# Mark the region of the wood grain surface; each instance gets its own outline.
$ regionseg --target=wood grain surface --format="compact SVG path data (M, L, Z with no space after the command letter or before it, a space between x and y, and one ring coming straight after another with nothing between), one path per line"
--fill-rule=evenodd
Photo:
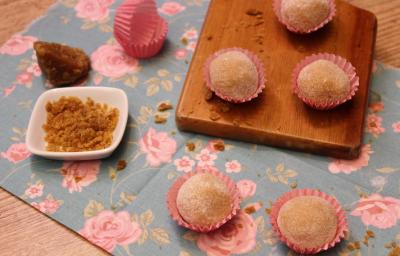
M0 255L42 255L108 255L96 247L85 241L73 232L42 214L10 194L4 190L0 188ZM400 22L400 0L349 0L348 2L373 12L378 18L378 33L375 53L376 59L382 62L393 66L400 67ZM20 31L34 18L41 15L54 0L0 0L0 39L0 44L4 43L13 33Z
M265 0L235 0L228 3L224 0L213 0L210 5L206 19L187 76L176 111L176 122L179 129L213 136L276 146L340 158L353 159L358 157L362 142L364 119L368 97L369 84L373 58L377 20L372 13L342 1L336 1L337 13L333 20L323 28L316 32L308 35L298 35L290 32L276 19L272 6ZM292 91L292 71L300 61L314 53L333 53L350 61L355 68L359 77L359 89L351 101L328 111L315 110L305 105ZM203 67L208 57L218 50L232 47L240 47L255 53L264 65L266 88L256 99L240 104L229 104L215 96L210 100L205 100L208 90L204 85ZM261 13L259 17L248 13L248 10L256 10ZM215 24L228 24L224 26L215 26Z

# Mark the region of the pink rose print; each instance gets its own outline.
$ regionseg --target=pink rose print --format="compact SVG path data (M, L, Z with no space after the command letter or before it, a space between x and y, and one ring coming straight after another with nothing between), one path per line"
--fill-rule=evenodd
M16 143L18 144L13 144L9 147L7 151L3 152L1 152L1 157L2 157L15 164L24 160L30 157L32 155L31 154L28 150L25 143Z
M184 59L187 55L187 51L184 49L177 49L175 52L175 58L179 60Z
M376 136L384 132L385 130L386 129L381 126L382 120L382 118L374 114L370 114L367 118L367 131L375 136Z
M79 0L75 7L76 15L79 19L80 18L91 21L101 21L105 20L108 16L109 15L109 11L108 7L115 1L111 0Z
M127 56L121 46L117 44L115 45L110 45L106 44L101 46L95 51L91 55L92 64L92 68L101 74L107 77L114 78L118 78L130 72L136 71L138 68L138 60Z
M374 194L366 198L361 198L358 203L357 207L351 212L351 215L356 216L361 216L362 221L366 226L371 225L383 229L390 228L396 225L398 219L400 219L400 200L392 197L383 197L378 194Z
M167 163L171 162L171 158L176 151L177 146L175 140L168 136L168 133L164 132L157 132L154 128L149 128L149 129L140 140L139 143L140 149L142 152L147 154L146 160L151 166L155 167L159 166L163 163Z
M32 83L33 74L29 72L25 71L17 75L16 80L18 84L24 85L28 85Z
M41 75L42 73L40 68L38 64L39 63L34 63L27 69L27 73L28 72L32 74L37 77Z
M186 47L187 50L194 51L197 45L197 42L193 41L191 43L190 41Z
M17 35L12 36L9 40L0 47L0 54L14 55L20 55L24 53L33 47L33 43L38 40L36 37L19 35L20 34L15 34Z
M195 165L195 161L194 161L187 156L183 156L182 158L178 159L175 160L174 163L177 168L178 171L188 172L192 171L192 167Z
M195 159L199 161L198 164L198 166L202 167L207 166L213 166L214 164L214 160L218 159L217 158L217 155L210 153L210 151L209 150L205 148L206 149L202 149L200 153L195 156Z
M241 254L246 253L252 250L256 244L256 234L257 228L251 216L241 211L232 219L217 230L207 233L201 233L197 241L197 246L209 256L227 256L233 254Z
M3 89L4 96L8 96L12 94L11 93L15 90L16 86L15 84L12 85Z
M46 198L45 200L39 203L35 202L31 203L31 205L40 211L47 214L51 214L55 213L58 209L60 205L60 203L52 198Z
M392 126L394 132L396 133L400 133L400 121L393 123Z
M37 183L33 185L30 185L25 191L25 195L32 199L38 197L42 196L43 192L43 187L45 186L41 183Z
M212 172L219 171L215 166L208 165L202 166L197 165L195 169L197 171L203 170L210 171L214 171Z
M198 33L196 29L195 28L191 28L187 30L186 30L182 37L184 38L191 39L197 39L198 37Z
M234 161L226 162L225 164L226 172L229 173L239 173L241 170L241 164L236 160L232 160Z
M97 180L97 176L99 172L101 162L98 160L94 160L90 161L86 161L64 162L60 171L64 178L62 182L62 187L67 188L70 193L77 192L81 192L83 187L89 186L92 183Z
M368 166L368 161L369 163L370 156L373 152L370 144L366 144L362 146L360 154L358 158L353 160L337 159L330 163L328 167L330 171L331 172L336 174L337 173L341 173L349 174L362 168Z
M158 9L160 13L170 16L173 16L185 10L186 8L186 7L177 2L171 1L170 2L166 2L162 4L161 8Z
M142 231L139 224L133 221L131 221L129 213L126 211L120 211L115 213L109 210L101 211L98 215L86 220L83 228L79 232L82 236L111 253L117 245L128 245L137 241L141 235Z
M254 195L255 194L257 185L253 181L244 179L237 182L237 186L240 192L240 195L242 199L246 199Z
M368 107L369 107L370 110L374 113L382 111L384 108L384 103L382 102L372 102L374 103L370 103Z

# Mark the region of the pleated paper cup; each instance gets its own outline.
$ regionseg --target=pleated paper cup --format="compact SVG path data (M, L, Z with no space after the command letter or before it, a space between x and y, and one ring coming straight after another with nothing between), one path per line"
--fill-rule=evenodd
M143 44L135 44L133 43L121 45L127 53L129 55L135 58L149 58L154 56L158 53L159 53L166 39L168 31L168 23L162 18L160 18L155 32L154 33L149 43Z
M199 169L195 171L190 172L184 175L179 177L174 183L169 190L167 196L167 206L170 214L173 220L179 225L197 232L209 232L217 229L230 220L239 212L240 206L240 193L237 187L235 182L229 177L221 172L213 169L208 168L206 169ZM202 174L200 173L205 173L214 175L226 184L231 195L232 201L232 209L230 214L223 219L217 222L212 225L206 226L196 225L189 223L183 219L178 210L176 201L179 190L181 187L188 179L197 174Z
M235 47L233 48L227 48L220 50L209 56L205 63L203 67L203 74L206 86L212 91L220 98L226 101L233 103L242 103L250 101L255 98L260 94L261 94L265 87L266 81L264 67L263 63L260 60L255 54L248 50L241 48ZM237 51L245 54L254 64L256 68L258 75L258 86L256 90L252 94L244 96L241 98L234 98L227 95L220 91L212 84L210 76L210 71L209 73L211 63L215 58L222 54L228 52L232 51Z
M273 8L274 12L280 23L284 25L289 31L300 34L306 34L314 32L320 29L332 20L336 13L336 7L335 0L328 0L329 2L329 7L330 11L328 15L323 21L313 28L312 29L304 30L297 28L294 27L288 23L282 15L281 12L281 6L282 0L273 0Z
M126 44L130 44L141 45L150 43L153 38L159 24L160 17L157 12L156 4L154 0L126 0L116 9L116 15L114 21L114 35L118 34L118 39L125 41L120 45Z
M270 215L270 220L272 227L274 231L278 236L281 241L294 251L301 254L316 254L323 251L327 250L333 247L343 239L348 231L348 226L344 211L336 199L328 195L323 192L313 189L308 188L306 189L299 189L293 190L284 194L273 204ZM322 246L313 248L302 248L287 239L280 230L277 219L278 221L279 212L282 206L287 202L294 198L303 196L314 196L319 197L327 201L335 210L336 215L337 219L337 228L335 237L331 241L327 243Z
M293 71L292 76L292 85L294 93L306 104L315 109L324 110L331 109L348 101L355 95L359 87L359 78L356 73L356 69L349 61L342 57L334 54L326 53L320 53L308 56L299 63L297 65ZM350 89L347 95L342 98L329 101L321 102L310 99L305 96L302 91L298 84L298 79L299 75L303 68L318 60L326 60L331 62L335 64L345 72L349 80L350 84Z

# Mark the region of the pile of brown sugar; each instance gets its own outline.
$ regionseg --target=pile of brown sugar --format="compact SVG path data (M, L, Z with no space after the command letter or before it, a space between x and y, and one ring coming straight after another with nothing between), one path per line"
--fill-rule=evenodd
M46 133L45 138L48 151L66 152L72 152L87 151L103 149L111 145L113 137L113 132L118 122L119 116L119 109L110 107L106 104L96 103L90 98L87 98L86 102L82 102L78 97L67 97L63 96L56 101L46 103L47 120L43 127Z

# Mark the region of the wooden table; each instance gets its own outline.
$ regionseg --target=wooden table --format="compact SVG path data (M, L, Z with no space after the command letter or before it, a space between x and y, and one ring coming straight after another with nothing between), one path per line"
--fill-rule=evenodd
M0 255L107 255L107 253L87 242L79 236L67 228L48 218L17 198L0 188ZM376 47L376 59L382 62L400 68L400 0L347 0L351 3L375 13L378 18L378 33ZM55 0L0 0L0 13L4 14L0 17L0 44L4 43L13 33L20 31L34 18L43 14L46 10Z

